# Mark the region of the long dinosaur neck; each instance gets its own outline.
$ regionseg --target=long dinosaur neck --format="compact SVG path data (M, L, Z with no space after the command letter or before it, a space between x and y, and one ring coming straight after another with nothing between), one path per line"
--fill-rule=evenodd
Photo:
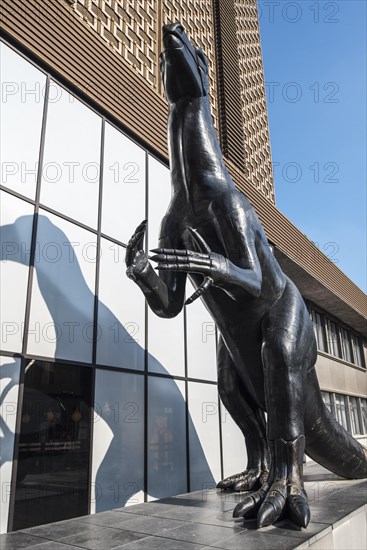
M174 195L185 197L194 210L205 208L205 204L215 195L219 193L233 183L226 169L211 114L208 97L201 97L190 100L182 100L170 105L168 128L172 187Z

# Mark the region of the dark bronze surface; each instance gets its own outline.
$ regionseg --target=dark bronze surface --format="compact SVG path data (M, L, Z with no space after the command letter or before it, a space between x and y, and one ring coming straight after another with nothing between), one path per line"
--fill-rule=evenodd
M259 219L246 197L236 189L225 165L212 121L208 97L207 63L204 53L191 45L181 24L177 23L163 28L164 51L161 55L161 72L170 109L168 127L172 191L172 199L161 225L159 244L150 260L157 262L158 274L153 268L143 249L146 221L142 222L129 242L126 255L127 273L141 288L151 309L159 316L168 318L176 316L184 305L187 274L197 290L187 303L200 296L220 331L218 355L218 389L223 403L245 436L248 458L247 470L221 481L218 488L253 491L234 509L234 517L257 515L259 527L269 525L285 514L300 526L306 527L311 517L303 484L303 452L342 477L357 478L366 476L367 451L331 417L323 403L315 371L317 352L312 323L303 300L297 288L282 271L271 250Z

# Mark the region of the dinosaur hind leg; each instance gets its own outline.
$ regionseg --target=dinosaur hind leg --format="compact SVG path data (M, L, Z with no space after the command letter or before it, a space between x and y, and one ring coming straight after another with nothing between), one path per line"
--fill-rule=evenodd
M303 455L305 446L304 425L304 411L306 380L306 373L312 367L316 354L312 325L304 304L296 288L289 281L282 296L270 311L263 323L263 334L262 357L264 371L267 417L267 432L271 463L270 473L267 481L259 491L248 497L235 508L234 517L247 514L250 510L257 511L258 524L262 527L272 524L286 513L294 523L305 528L311 518L306 494L303 485Z
M219 344L217 361L218 363L218 390L222 401L227 410L244 435L247 452L247 468L240 473L229 476L218 483L217 487L221 489L230 489L238 491L246 491L259 488L268 476L268 451L266 437L266 426L264 413L259 409L256 410L249 405L241 389L242 385L231 358L221 337Z

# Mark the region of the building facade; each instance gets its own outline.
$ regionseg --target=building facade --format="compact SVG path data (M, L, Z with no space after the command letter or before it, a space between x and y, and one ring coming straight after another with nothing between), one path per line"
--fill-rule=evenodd
M216 384L216 327L199 300L174 319L159 319L147 307L140 291L125 275L124 246L141 220L148 218L147 250L157 245L159 225L171 196L166 139L167 109L160 80L158 63L162 24L180 20L190 36L209 57L212 111L226 161L238 189L246 194L255 207L282 268L296 282L309 306L319 350L317 368L324 400L333 414L354 436L365 442L367 432L365 295L276 208L256 0L183 0L94 0L4 1L2 11L1 76L1 365L2 415L1 492L1 532L9 531L200 489L212 489L220 478L245 469L246 455L243 437L219 401Z

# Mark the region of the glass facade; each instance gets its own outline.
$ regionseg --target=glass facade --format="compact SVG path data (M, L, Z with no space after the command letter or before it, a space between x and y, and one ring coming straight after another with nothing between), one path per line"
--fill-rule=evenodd
M2 504L1 530L16 529L207 487L222 478L223 454L216 377L216 329L200 301L173 319L159 319L147 309L142 292L125 276L125 244L143 219L148 218L147 247L157 247L160 223L169 202L171 193L169 168L5 44L1 43L4 126L8 140L1 140L4 177L1 186L2 231L1 324L1 352L9 354L1 368L4 379L10 378L12 386L2 386L16 408L19 378L24 378L24 392L19 404L19 439L14 439L16 413L7 423L8 432L6 462L1 465L1 476L9 485ZM247 462L242 436L230 427L233 446L237 437L241 450L240 464ZM38 94L25 103L23 95L33 88ZM9 489L12 476L16 481L13 492ZM10 357L15 353L22 354L23 360ZM28 124L20 126L20 115Z

